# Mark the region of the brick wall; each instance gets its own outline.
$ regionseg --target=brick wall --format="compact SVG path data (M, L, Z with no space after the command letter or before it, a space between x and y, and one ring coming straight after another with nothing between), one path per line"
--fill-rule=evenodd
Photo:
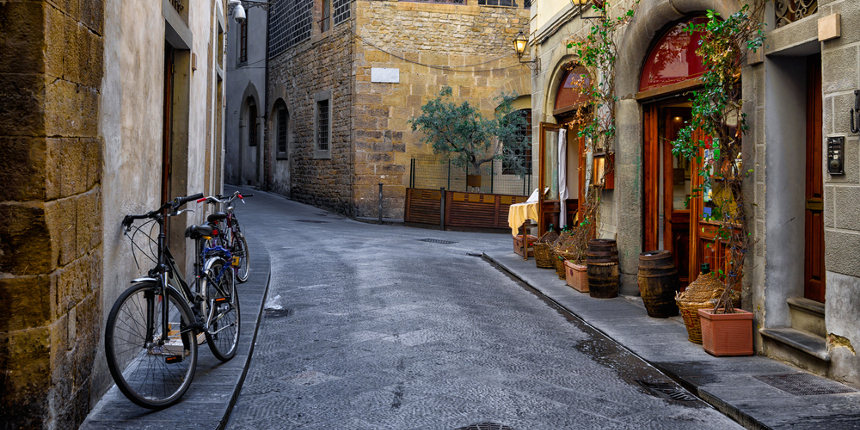
M100 183L102 151L98 130L99 86L102 78L103 56L103 2L93 1L69 2L37 1L0 3L0 33L5 36L0 48L0 180L0 214L5 222L0 223L0 297L7 309L0 317L0 419L6 428L76 428L89 411L91 372L100 333L101 309L101 200Z

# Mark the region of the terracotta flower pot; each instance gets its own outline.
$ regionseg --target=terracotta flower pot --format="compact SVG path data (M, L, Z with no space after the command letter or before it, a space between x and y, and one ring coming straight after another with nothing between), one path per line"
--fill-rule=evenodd
M578 264L566 259L564 262L566 278L566 284L580 292L585 293L589 291L588 287L587 266Z
M721 313L714 314L712 309L698 309L701 324L702 342L705 351L716 356L730 356L753 355L753 313L736 308L734 313L727 314Z

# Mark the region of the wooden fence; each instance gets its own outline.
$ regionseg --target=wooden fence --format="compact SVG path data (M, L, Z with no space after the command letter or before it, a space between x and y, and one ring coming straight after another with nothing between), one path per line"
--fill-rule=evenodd
M449 191L407 188L404 222L414 224L423 224L439 228L468 229L482 230L487 229L510 230L508 223L508 215L510 204L526 202L528 196L521 196L503 195ZM444 218L444 225L439 221Z

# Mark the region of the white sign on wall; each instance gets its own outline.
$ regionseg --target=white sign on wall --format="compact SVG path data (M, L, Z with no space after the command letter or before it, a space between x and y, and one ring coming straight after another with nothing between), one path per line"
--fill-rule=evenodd
M371 82L376 83L399 83L399 68L371 68Z

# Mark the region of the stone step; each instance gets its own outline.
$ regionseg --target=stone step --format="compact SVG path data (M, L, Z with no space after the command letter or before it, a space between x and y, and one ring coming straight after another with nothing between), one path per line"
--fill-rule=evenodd
M787 301L790 310L791 324L792 328L820 337L826 337L825 316L825 308L823 303L804 298L789 298Z
M760 334L765 337L796 349L825 362L830 362L830 356L827 350L825 337L817 336L792 328L768 328L759 330Z

